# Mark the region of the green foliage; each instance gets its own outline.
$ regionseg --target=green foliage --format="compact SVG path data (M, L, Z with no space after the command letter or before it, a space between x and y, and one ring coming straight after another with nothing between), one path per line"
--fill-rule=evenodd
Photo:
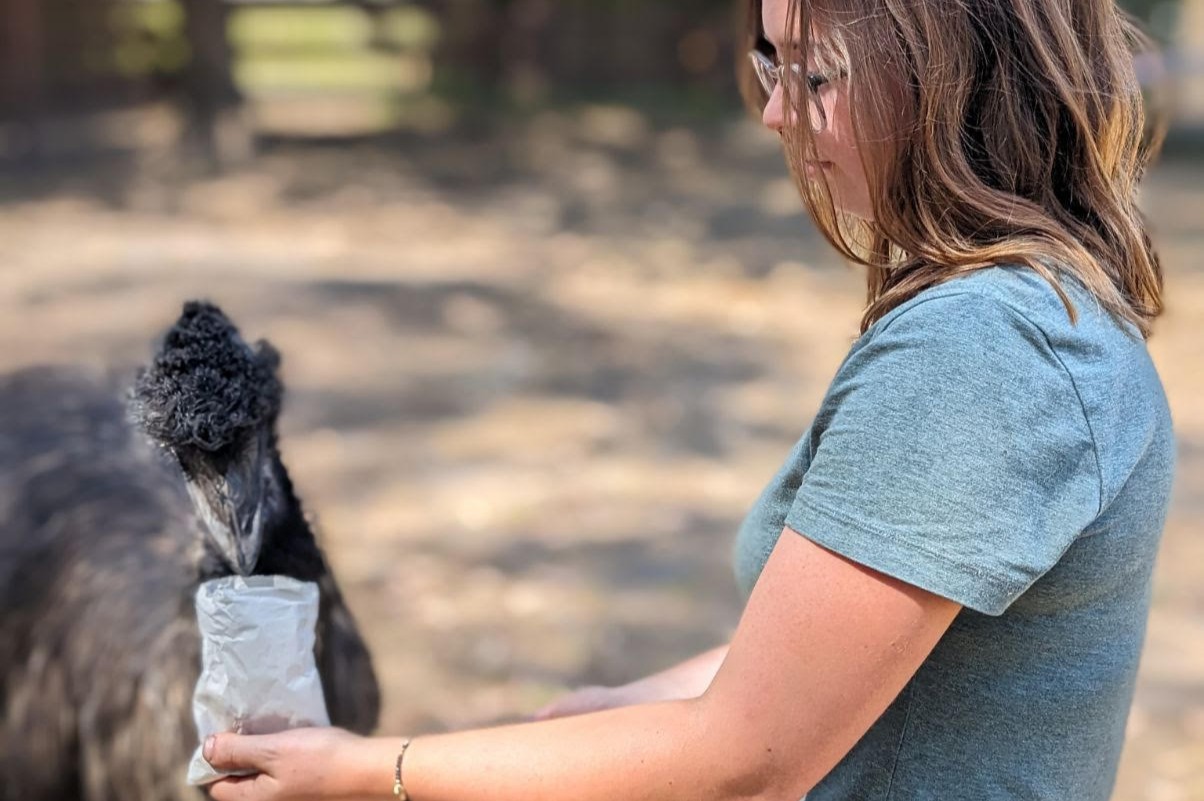
M268 6L235 9L231 15L229 28L232 45L239 51L260 49L275 50L279 49L352 48L364 47L371 41L373 31L370 20L361 10L351 7L329 6L306 7Z
M113 4L110 12L109 25L114 37L111 64L120 75L136 78L156 73L171 74L183 69L190 59L190 49L184 33L184 14L181 6L172 0L162 0L158 2L130 2Z
M440 22L430 12L409 4L388 9L383 15L379 28L380 35L386 40L401 48L414 49L429 51L434 49L438 43L442 34Z

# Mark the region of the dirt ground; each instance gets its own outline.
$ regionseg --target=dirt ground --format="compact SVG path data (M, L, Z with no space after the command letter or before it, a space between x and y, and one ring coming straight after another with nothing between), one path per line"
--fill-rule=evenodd
M268 336L284 354L288 395L283 427L285 456L375 655L387 698L381 731L396 733L458 728L520 717L575 683L621 683L717 644L732 631L740 610L729 561L732 537L744 513L804 428L856 331L861 287L808 228L771 138L747 123L699 129L656 127L622 108L544 114L500 136L468 141L270 146L256 162L217 179L194 176L155 143L153 118L145 146L98 161L65 159L49 171L4 176L0 188L0 370L38 362L138 363L187 297L219 301L250 337ZM1181 446L1177 487L1160 559L1147 644L1115 801L1204 800L1204 446L1204 164L1178 161L1157 169L1145 193L1166 262L1169 308L1151 344L1174 409Z

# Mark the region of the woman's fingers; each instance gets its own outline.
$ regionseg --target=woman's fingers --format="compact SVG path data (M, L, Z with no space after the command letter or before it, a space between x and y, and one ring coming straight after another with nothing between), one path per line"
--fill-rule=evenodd
M365 739L336 728L316 727L289 730L268 735L244 735L221 733L207 739L202 753L215 769L225 772L253 773L242 777L229 776L211 785L208 792L215 801L303 801L324 798L342 798L354 796L358 777L353 770L348 776L342 771L332 770L331 766L360 764L357 760L360 750L367 744ZM391 757L380 758L379 772L387 779Z
M208 791L212 801L262 801L269 797L263 784L267 777L259 776L252 776L248 777L232 777L223 779L209 786Z

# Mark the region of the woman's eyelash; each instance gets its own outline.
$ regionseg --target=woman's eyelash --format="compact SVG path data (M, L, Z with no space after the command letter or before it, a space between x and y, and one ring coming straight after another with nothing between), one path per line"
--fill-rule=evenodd
M804 72L799 64L792 64L792 71L798 77L805 79L810 89L817 90L831 81L831 77L824 73L808 71ZM774 64L780 64L780 61L775 59Z

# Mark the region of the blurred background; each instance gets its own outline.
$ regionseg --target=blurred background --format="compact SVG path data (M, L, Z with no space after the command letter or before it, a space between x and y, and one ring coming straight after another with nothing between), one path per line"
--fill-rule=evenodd
M862 277L840 263L812 229L783 167L776 139L741 112L733 77L738 13L732 0L359 0L0 0L0 370L39 363L138 364L187 297L218 301L250 337L268 336L285 355L284 455L373 651L386 693L382 732L433 731L517 718L575 684L626 682L722 642L741 611L728 559L737 524L807 424L858 327ZM1151 341L1181 437L1178 482L1155 581L1154 605L1116 801L1201 801L1204 792L1204 416L1204 0L1126 4L1164 45L1167 84L1151 94L1172 120L1166 154L1147 180L1143 198L1164 256L1169 310Z

